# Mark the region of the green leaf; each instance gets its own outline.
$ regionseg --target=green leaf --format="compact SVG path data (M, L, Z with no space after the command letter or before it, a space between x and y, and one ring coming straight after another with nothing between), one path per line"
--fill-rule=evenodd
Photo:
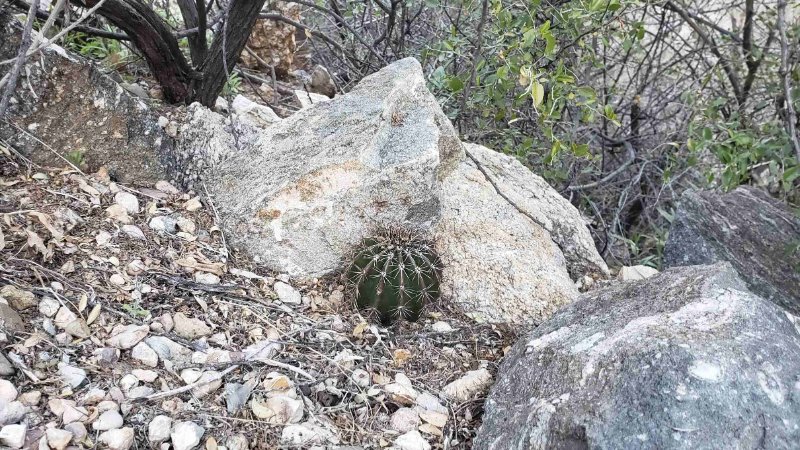
M533 101L534 107L538 108L542 104L544 97L544 86L537 80L532 83L531 90L531 94Z
M577 144L573 143L571 147L572 153L577 157L585 157L590 155L589 149L589 145L587 144Z
M450 91L456 93L454 92L459 92L463 89L464 85L463 81L460 78L456 77L452 77L448 79L447 84Z

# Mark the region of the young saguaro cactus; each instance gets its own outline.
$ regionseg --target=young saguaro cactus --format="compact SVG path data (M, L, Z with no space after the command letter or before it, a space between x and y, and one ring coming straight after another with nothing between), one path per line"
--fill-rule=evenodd
M375 313L383 324L388 324L398 319L417 321L425 304L439 298L440 261L430 243L416 237L410 232L397 229L388 229L380 232L375 237L364 239L346 273L346 281L355 298L358 308Z

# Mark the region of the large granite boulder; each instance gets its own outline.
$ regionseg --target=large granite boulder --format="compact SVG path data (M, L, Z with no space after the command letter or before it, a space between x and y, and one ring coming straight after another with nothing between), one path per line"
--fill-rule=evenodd
M275 270L306 277L328 274L342 266L342 257L352 251L354 245L382 225L404 225L412 229L427 230L439 219L438 181L451 172L463 155L463 148L454 129L427 88L420 64L409 58L397 62L364 79L348 94L303 110L257 134L236 139L237 151L233 152L206 177L207 186L228 235L234 244L246 250L260 262Z
M783 204L757 188L742 186L729 193L721 193L713 191L687 191L682 197L664 249L664 266L669 267L713 263L719 261L729 261L753 292L785 308L794 314L800 314L800 218Z
M578 211L548 185L513 158L474 144L465 144L469 157L463 160L455 172L443 180L441 191L442 216L436 227L436 246L443 263L442 286L445 297L453 300L472 317L480 321L538 324L560 307L573 301L579 293L570 277L569 268L582 275L588 272L607 272L607 268L600 258ZM574 234L566 236L568 229Z
M484 421L473 446L477 449L680 448L795 448L800 439L800 319L750 292L726 262L711 266L676 267L646 280L620 283L582 295L516 344L505 360L485 406Z

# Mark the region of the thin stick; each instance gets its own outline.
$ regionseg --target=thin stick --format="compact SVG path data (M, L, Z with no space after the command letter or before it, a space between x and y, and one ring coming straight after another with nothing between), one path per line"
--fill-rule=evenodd
M785 20L786 0L778 0L777 10L777 26L779 34L781 47L781 59L779 73L782 78L782 84L786 107L785 120L790 141L795 151L797 162L800 165L800 141L798 141L795 125L797 118L793 103L791 83L789 75L789 51Z
M10 72L10 76L2 78L8 83L0 100L0 117L4 116L8 107L9 103L17 84L18 80L26 59L28 51L32 43L32 34L33 26L40 1L38 0L33 0L29 10L26 23L23 30L22 37L17 57L14 61L14 65ZM0 81L1 86L3 81Z
M210 379L206 380L199 380L195 382L179 388L156 393L142 398L138 398L134 400L142 402L156 400L180 394L191 390L198 387L221 379L226 375L239 367L239 365L234 365L219 373Z

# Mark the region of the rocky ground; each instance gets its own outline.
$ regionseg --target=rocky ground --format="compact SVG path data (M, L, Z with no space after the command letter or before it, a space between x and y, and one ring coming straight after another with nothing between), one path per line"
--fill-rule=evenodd
M257 271L247 259L230 251L215 219L215 208L202 193L182 193L166 182L138 189L113 183L103 169L88 176L75 168L45 169L34 165L0 145L0 376L0 444L12 448L76 448L97 446L115 449L157 447L184 450L192 448L372 448L393 447L401 449L469 448L481 418L483 399L503 355L515 337L510 330L494 325L479 325L443 304L431 305L420 322L385 328L367 322L353 307L337 277L299 283L282 274Z

